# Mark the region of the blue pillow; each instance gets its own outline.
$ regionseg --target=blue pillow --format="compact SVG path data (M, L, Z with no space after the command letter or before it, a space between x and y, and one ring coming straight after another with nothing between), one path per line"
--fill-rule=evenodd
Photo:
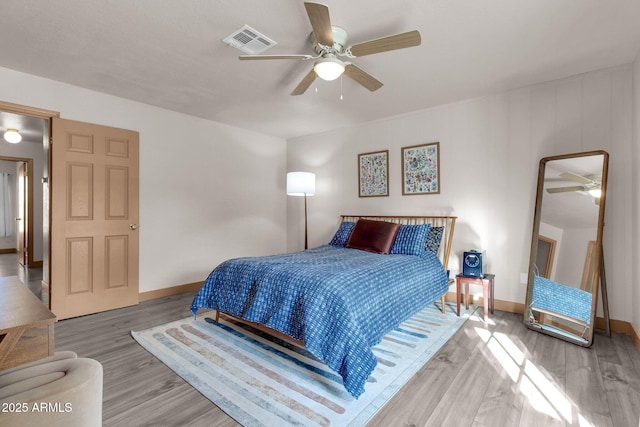
M425 253L426 241L428 233L431 228L431 224L421 224L419 225L401 225L390 253L393 254L400 254L421 256Z
M444 229L444 226L438 227L432 227L429 231L426 241L426 250L432 252L437 256L439 249Z
M350 236L352 232L355 225L354 222L345 221L340 224L339 228L333 237L329 244L335 246L344 247Z

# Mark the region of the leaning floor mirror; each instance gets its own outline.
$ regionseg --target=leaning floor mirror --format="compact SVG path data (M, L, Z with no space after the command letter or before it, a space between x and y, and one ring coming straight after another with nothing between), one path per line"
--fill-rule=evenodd
M524 321L529 328L587 347L592 344L599 284L605 285L602 244L608 164L608 153L604 151L592 151L544 158L540 160L532 236ZM606 302L606 288L603 287L603 302ZM608 306L605 314L608 321Z

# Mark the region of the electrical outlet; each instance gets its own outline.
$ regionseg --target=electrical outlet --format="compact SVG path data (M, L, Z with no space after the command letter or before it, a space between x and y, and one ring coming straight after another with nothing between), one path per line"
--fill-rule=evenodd
M520 273L520 283L523 284L527 284L528 278L528 274L526 273Z

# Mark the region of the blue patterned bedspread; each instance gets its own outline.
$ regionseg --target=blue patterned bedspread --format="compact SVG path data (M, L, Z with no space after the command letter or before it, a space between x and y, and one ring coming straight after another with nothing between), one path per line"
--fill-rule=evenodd
M590 324L591 320L592 298L591 293L585 291L577 288L561 284L539 276L535 276L531 306L557 313Z
M232 259L224 262L214 269L194 299L191 308L195 315L199 308L219 310L253 322L258 322L303 342L309 351L342 376L346 390L356 398L363 393L365 384L377 362L370 348L379 343L383 336L409 317L436 300L448 290L448 278L438 258L430 252L421 257L406 255L381 255L354 249L326 245L295 253L270 256Z

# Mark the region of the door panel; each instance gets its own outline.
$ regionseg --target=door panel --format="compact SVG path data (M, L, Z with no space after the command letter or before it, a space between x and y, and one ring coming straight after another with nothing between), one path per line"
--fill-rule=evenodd
M50 293L51 310L61 319L138 304L138 228L130 226L138 223L138 143L137 132L54 118L52 122L53 140L51 151L52 166L51 183L51 273Z
M108 219L124 219L128 218L128 193L127 189L129 180L128 175L128 169L123 167L115 166L108 166L106 170L106 202L107 210L106 215Z
M66 295L76 295L84 293L91 293L93 289L93 277L92 273L93 267L93 239L89 237L87 238L66 238L67 248L66 258L67 260L67 266L66 270L67 280Z
M67 220L93 220L93 193L94 189L93 180L93 165L86 163L69 162L67 165L67 186L66 190L67 194Z
M106 263L108 267L105 286L110 289L128 286L128 278L126 273L128 270L128 249L129 247L128 236L125 235L121 236L109 236L105 241L106 248L105 249Z

